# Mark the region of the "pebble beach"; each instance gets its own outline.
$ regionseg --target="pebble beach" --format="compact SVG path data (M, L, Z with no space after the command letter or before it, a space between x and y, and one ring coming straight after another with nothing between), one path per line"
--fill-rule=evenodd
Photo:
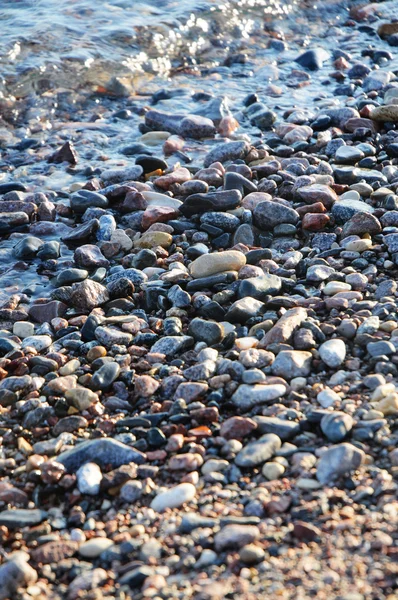
M231 1L217 7L206 1L132 3L125 0L95 7L89 0L32 3L4 1L0 17L9 28L0 44L0 508L0 600L394 600L398 599L398 2L323 2Z

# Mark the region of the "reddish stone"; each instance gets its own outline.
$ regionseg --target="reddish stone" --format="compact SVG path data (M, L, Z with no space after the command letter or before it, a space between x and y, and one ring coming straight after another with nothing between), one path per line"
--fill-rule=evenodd
M221 425L219 433L222 438L229 439L235 439L240 440L248 435L257 428L257 423L251 419L247 417L242 417L236 416L228 419Z
M42 464L40 468L41 472L41 477L44 482L50 484L57 483L62 477L65 474L66 470L62 464L55 461L49 461Z
M207 407L191 411L190 416L199 424L203 424L215 422L218 422L219 418L219 410L215 407Z
M149 206L143 195L139 192L135 190L130 190L126 195L122 205L121 206L121 212L126 213L138 210L144 210Z
M167 456L167 452L164 450L154 450L156 451L151 451L146 453L147 459L150 461L156 461L160 460L163 461L165 460Z
M160 385L160 383L149 375L144 375L140 376L135 376L135 391L137 395L142 397L147 398L151 396L156 392Z
M185 471L194 471L203 465L203 459L201 455L197 453L186 453L173 456L169 459L168 465L168 469L172 471L184 470Z
M163 206L156 207L152 206L146 209L143 215L142 220L142 226L144 230L148 229L152 224L157 223L162 223L174 218L176 218L178 214L178 210L171 207Z
M304 215L302 222L302 228L306 230L313 231L318 231L323 229L330 221L330 217L326 214L318 214L308 213Z
M364 128L368 129L373 133L377 133L378 128L374 121L366 118L359 117L355 117L347 120L347 121L344 125L345 130L352 133L359 128Z
M62 317L66 312L68 307L62 302L54 300L46 303L40 304L36 304L32 305L29 309L29 315L36 321L40 323L50 322L53 318Z
M160 188L165 190L169 190L170 186L176 183L183 183L191 179L191 174L189 170L185 167L181 167L168 174L162 176L156 179L155 182L156 186Z
M74 147L71 142L68 141L58 150L49 158L49 162L60 163L64 162L68 162L71 164L77 164L78 160L78 156Z
M14 487L11 487L0 491L0 501L6 504L10 504L14 506L27 506L28 502L28 497L25 492Z
M315 526L310 523L307 523L303 521L296 521L294 524L294 534L298 539L308 541L313 541L317 538L321 536L321 530Z
M237 120L231 115L232 116L226 116L222 118L218 126L218 131L222 137L229 137L239 126L239 124Z
M179 151L183 150L185 144L185 140L180 137L176 135L172 135L174 136L171 136L164 142L163 147L163 151L166 157L167 156Z
M332 206L337 199L337 195L333 188L323 184L318 184L316 183L298 188L297 192L297 196L309 205L314 203L321 202L328 208Z
M269 344L278 343L285 343L289 340L293 333L307 317L307 311L299 306L288 310L266 334L260 341L259 347L266 348Z
M56 563L60 561L73 556L78 548L77 542L60 540L58 541L49 542L39 547L31 552L32 559L37 563L47 564L52 563Z
M322 202L316 202L316 203L309 205L298 207L295 209L299 214L301 217L308 213L325 213L326 211L327 210Z
M194 438L208 437L212 436L212 433L210 429L206 426L203 425L189 430L189 435L196 437Z
M371 113L373 110L374 109L374 105L368 105L370 104L366 105L358 112L360 112L360 116L364 118L369 118Z
M109 300L109 294L105 286L104 286L99 283L89 279L83 281L72 285L72 289L71 302L73 306L85 311L90 311L94 308L103 304Z
M338 298L333 297L329 298L325 298L325 305L327 310L335 309L340 310L344 310L348 308L349 304L348 300L344 298Z
M349 64L345 58L341 57L339 57L334 61L334 65L336 69L342 70L344 69L345 70L349 68Z
M332 189L337 193L335 194L341 195L350 189L348 185L335 183L331 185Z
M211 167L199 170L195 175L196 179L206 182L208 185L218 187L223 185L223 173L219 169Z

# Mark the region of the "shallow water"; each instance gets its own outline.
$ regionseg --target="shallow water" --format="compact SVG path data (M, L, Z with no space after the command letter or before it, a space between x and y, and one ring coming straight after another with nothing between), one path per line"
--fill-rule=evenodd
M0 63L3 73L5 89L17 96L23 96L33 91L40 91L56 86L72 87L89 83L96 85L105 84L113 75L123 76L133 81L142 73L159 73L165 75L177 67L196 64L205 58L216 61L218 56L263 28L264 19L272 15L273 19L291 14L297 7L296 0L227 0L221 3L215 3L208 0L151 0L143 2L132 0L111 0L107 2L90 0L4 0L0 4L1 35L0 40Z

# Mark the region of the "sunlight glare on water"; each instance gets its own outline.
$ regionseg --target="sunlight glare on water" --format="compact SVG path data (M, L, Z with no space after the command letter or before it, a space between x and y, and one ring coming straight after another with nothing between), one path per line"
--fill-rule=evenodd
M277 17L293 10L297 0L229 0L217 6L208 0L149 0L143 3L132 0L112 0L108 2L93 0L3 0L0 4L0 21L3 26L0 41L0 67L4 78L3 91L20 96L49 89L54 86L76 87L94 83L103 84L112 76L129 76L145 72L167 74L171 69L184 64L187 56L196 63L200 63L202 52L207 52L211 46L226 47L234 40L248 38L255 29L262 30L265 14Z

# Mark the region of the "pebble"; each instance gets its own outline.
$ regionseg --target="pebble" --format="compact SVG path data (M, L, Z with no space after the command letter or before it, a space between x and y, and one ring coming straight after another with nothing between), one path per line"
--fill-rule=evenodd
M317 400L323 408L329 408L336 405L341 399L339 395L333 390L327 387L317 394Z
M260 536L260 532L259 528L253 525L238 525L230 524L222 528L215 536L214 540L216 551L220 552L240 548L257 540Z
M322 455L317 465L317 478L320 483L329 485L338 478L355 470L360 466L364 458L364 451L349 443L341 443L328 448Z
M283 442L293 437L299 433L300 429L300 425L298 422L276 417L260 416L253 417L259 432L263 434L268 433L275 433Z
M188 502L192 501L196 495L196 491L195 486L190 483L182 483L159 494L151 501L151 508L157 512L163 512L169 508L177 508Z
M282 444L280 439L277 435L270 433L261 436L259 439L249 443L245 446L242 449L236 456L235 463L240 467L248 468L262 464L271 458L280 448Z
M105 467L106 465L110 465L114 468L133 462L139 464L145 463L145 455L138 451L116 440L107 438L88 440L79 444L74 448L61 453L57 458L57 462L62 463L68 472L75 472L83 465L90 462L94 462L101 467Z
M105 551L110 549L114 544L112 540L102 537L98 537L96 538L92 538L82 544L79 548L79 553L82 557L90 559L96 558L101 555Z
M333 442L339 442L346 438L353 426L353 420L350 415L338 411L331 413L324 416L321 421L321 428L327 439Z
M98 495L100 488L100 484L102 480L102 474L100 469L97 464L93 463L86 463L79 468L76 473L78 489L82 494L86 494L94 496Z
M269 481L273 481L279 479L283 475L285 471L285 467L281 464L276 462L269 462L264 465L262 469L262 473L265 478Z
M10 556L9 560L0 566L0 579L1 583L0 594L0 600L6 600L14 596L21 588L31 586L36 583L38 576L37 572L28 563L29 556L23 552L16 552Z
M47 335L35 335L33 336L28 336L23 339L22 345L22 349L31 347L35 349L39 353L44 350L50 347L52 343L52 338Z
M294 209L282 204L276 202L266 201L261 201L255 208L253 214L255 223L261 230L271 230L275 227L281 224L289 223L295 225L299 219L299 214Z
M267 403L279 398L286 394L286 387L281 384L267 385L259 383L253 385L241 384L235 392L232 398L233 403L242 411L247 412L255 406L259 404Z
M298 377L305 377L310 374L312 361L312 354L306 351L290 350L284 350L278 354L272 365L272 370L273 374L284 378L287 380Z
M322 360L328 367L332 368L336 368L340 366L344 361L346 356L346 347L344 341L340 339L332 339L323 343L319 348L319 354Z
M238 271L247 263L243 253L236 251L226 251L217 253L204 255L199 257L191 263L190 268L191 276L196 279L227 271Z
M3 525L10 529L15 529L39 524L47 518L47 512L39 509L15 509L13 510L5 510L0 513L0 525Z

